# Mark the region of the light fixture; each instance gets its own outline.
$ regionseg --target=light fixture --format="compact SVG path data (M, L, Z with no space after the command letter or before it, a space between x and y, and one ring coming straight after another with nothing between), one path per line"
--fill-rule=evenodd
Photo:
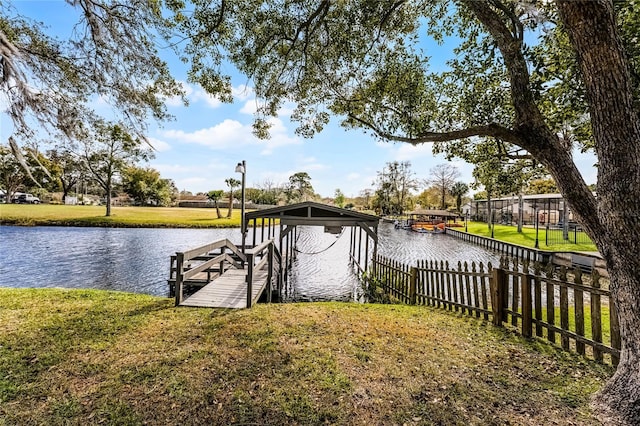
M242 245L241 250L244 255L245 251L246 234L245 213L245 185L246 167L246 163L243 159L243 161L238 163L235 168L235 172L242 174L241 185L241 229Z

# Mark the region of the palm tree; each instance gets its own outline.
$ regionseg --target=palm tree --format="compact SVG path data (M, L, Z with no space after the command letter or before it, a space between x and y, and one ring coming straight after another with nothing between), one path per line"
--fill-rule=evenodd
M222 198L224 191L222 190L212 190L207 193L207 197L209 201L214 203L216 208L217 218L220 218L221 216L218 201Z
M457 182L452 185L450 190L450 194L455 197L456 201L456 206L457 212L461 213L461 207L462 197L468 193L469 189L468 185L463 182Z
M225 182L230 189L229 192L229 204L228 209L227 218L231 218L233 206L233 189L241 184L242 183L238 180L233 178L227 178L229 179L225 179Z

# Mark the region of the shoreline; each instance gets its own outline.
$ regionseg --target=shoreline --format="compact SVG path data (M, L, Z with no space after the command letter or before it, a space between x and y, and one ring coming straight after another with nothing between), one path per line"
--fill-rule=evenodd
M4 220L0 219L0 226L34 227L39 226L66 227L82 227L111 228L140 228L161 229L165 228L186 229L221 229L240 228L239 224L237 225L230 224L212 225L174 224L170 223L160 223L156 224L150 223L139 223L113 222L88 222L66 221L31 221L9 220Z

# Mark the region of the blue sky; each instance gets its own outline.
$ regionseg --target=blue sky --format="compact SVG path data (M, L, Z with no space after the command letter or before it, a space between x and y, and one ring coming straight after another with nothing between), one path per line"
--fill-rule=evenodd
M364 189L371 189L377 172L382 170L386 163L394 161L410 161L417 179L428 179L430 168L447 161L441 156L433 156L430 144L415 147L407 144L381 143L360 131L346 130L340 127L338 118L334 118L324 131L311 139L304 139L294 134L295 124L289 121L290 107L283 108L278 118L273 120L270 140L259 140L252 135L253 113L256 107L255 96L246 78L238 74L231 66L226 67L232 78L235 100L233 104L224 104L208 95L199 87L186 83L186 68L168 51L165 57L177 79L183 83L190 103L188 107L173 99L167 101L169 111L177 120L158 126L150 122L149 138L158 152L148 165L160 171L163 177L172 179L180 190L187 190L194 193L226 188L224 180L230 176L240 180L240 175L234 172L235 164L244 159L247 163L247 186L259 186L267 180L277 184L288 182L288 177L297 172L307 172L311 177L311 182L316 192L323 196L332 196L338 187L346 196L356 196ZM74 22L70 7L61 0L38 1L16 1L19 8L44 21L54 32L64 36L68 34ZM580 155L577 161L588 184L596 181L593 155ZM424 48L434 61L443 63L451 53L453 46L439 46L429 42ZM471 184L472 166L461 161L452 162L461 172L460 180ZM0 138L5 143L12 128L3 113L0 123ZM98 100L95 105L99 109L107 107Z

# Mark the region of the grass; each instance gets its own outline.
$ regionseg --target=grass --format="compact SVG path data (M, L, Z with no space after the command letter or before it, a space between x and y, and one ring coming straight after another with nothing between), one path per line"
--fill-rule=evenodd
M534 227L523 227L521 233L517 233L517 226L494 224L494 239L532 248L535 247L536 232ZM540 228L538 233L539 247L542 250L562 251L562 250L579 252L584 251L598 251L593 243L587 244L569 244L546 246L545 241L546 232L544 228ZM485 222L468 222L468 232L474 234L489 237L491 236L491 231ZM462 228L453 228L462 230Z
M174 308L172 300L150 296L100 291L43 289L0 289L0 414L0 424L84 425L89 424L333 424L480 425L597 424L587 407L590 396L601 387L614 370L533 340L526 340L505 329L495 328L485 323L424 307L349 303L261 304L250 310L233 311Z
M240 227L240 210L233 210L231 219L223 218L218 219L215 208L209 209L202 208L138 207L112 207L112 213L110 217L105 216L106 208L102 206L51 205L45 204L33 205L0 204L0 224L9 225L34 225L91 226L124 227L189 227L194 228L217 227ZM227 209L221 209L221 214L226 217Z

